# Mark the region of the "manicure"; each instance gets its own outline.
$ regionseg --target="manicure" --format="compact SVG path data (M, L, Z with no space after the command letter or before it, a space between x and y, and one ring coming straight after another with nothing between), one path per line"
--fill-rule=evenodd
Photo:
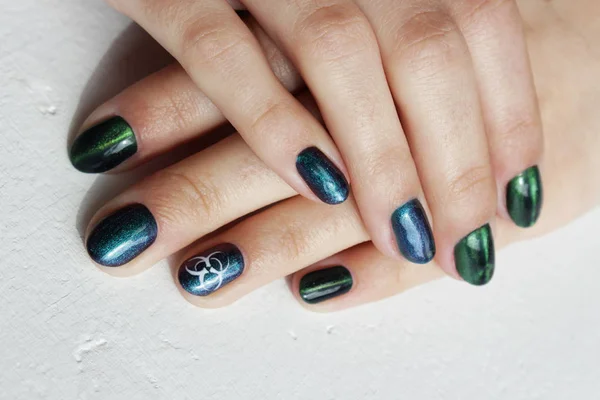
M487 284L492 278L495 266L495 252L491 228L489 224L487 224L472 232L464 238L455 246L454 253L455 262L458 273L468 283L479 286Z
M525 228L533 226L538 220L541 210L543 202L543 191L541 177L538 166L534 166L524 171L511 180L508 184L506 190L506 204L508 212L511 218L517 226Z
M343 173L316 147L311 147L302 151L297 157L296 166L299 173L316 196L325 203L333 205L342 203L348 198L349 192L349 185Z
M299 286L299 292L302 299L307 303L314 304L348 293L352 287L353 283L353 279L349 270L342 266L337 266L319 270L306 274L301 280Z
M392 227L395 235L398 247L402 255L410 262L420 264L425 264L429 262L434 258L436 250L433 236L429 222L421 203L418 199L413 199L394 211L391 218Z
M244 269L245 265L242 253L234 244L222 244L203 252L189 259L182 264L178 272L178 279L183 288L192 295L201 296L206 296L220 289L240 276Z
M97 263L109 267L117 267L129 262L146 250L156 239L158 230L156 221L150 211L143 204L133 204L119 210L99 222L89 235L86 246L90 257Z
M78 136L71 147L70 154L70 158L71 162L75 168L82 172L91 173L99 173L107 171L117 166L133 155L137 152L137 143L134 132L128 123L122 117L113 117L87 130Z

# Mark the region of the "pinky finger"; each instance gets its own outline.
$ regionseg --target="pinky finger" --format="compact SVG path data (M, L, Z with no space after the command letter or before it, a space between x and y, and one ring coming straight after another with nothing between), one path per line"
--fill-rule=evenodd
M386 257L376 249L372 243L368 242L354 247L339 253L312 266L299 271L292 275L291 282L295 297L306 307L313 311L320 312L328 312L340 310L383 299L444 276L442 270L434 262L424 265L418 265Z

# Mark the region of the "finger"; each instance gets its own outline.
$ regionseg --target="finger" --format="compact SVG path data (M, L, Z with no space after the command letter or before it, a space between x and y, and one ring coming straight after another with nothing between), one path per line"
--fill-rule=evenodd
M245 8L243 4L238 0L227 0L227 1L234 9L239 10L244 10Z
M494 267L494 249L491 228L496 209L496 193L474 71L468 48L459 29L441 4L433 2L426 3L411 1L396 3L391 13L384 7L370 7L368 0L360 0L359 3L377 30L389 83L398 105L429 206L433 217L434 233L438 250L437 263L448 273L477 285L485 284L491 279Z
M365 304L399 294L412 288L444 276L442 271L434 262L427 265L417 265L400 260L388 258L383 255L370 243L365 243L334 255L311 266L295 273L291 277L291 287L294 295L301 304L312 311L321 312L330 312Z
M212 308L226 306L261 286L307 266L334 253L368 240L368 236L351 200L333 209L298 196L287 200L242 221L207 242L200 243L186 252L176 277L180 290L186 299L195 305Z
M412 262L427 263L434 257L435 249L426 213L426 206L422 205L422 192L417 173L386 79L376 38L368 20L354 2L349 0L337 0L329 2L280 0L247 0L243 2L274 40L280 44L297 67L317 101L325 122L344 158L353 182L353 191L364 221L375 244L386 254L393 257L403 255Z
M221 0L208 0L204 1L182 0L175 2L163 0L110 0L113 6L136 21L146 30L176 58L200 89L212 100L260 158L298 192L309 198L316 199L332 204L337 204L346 200L349 192L348 183L341 158L332 140L318 121L281 85L272 72L255 38L230 6Z
M103 104L88 117L82 127L83 132L73 144L70 153L71 161L76 168L84 172L120 171L133 168L153 158L195 138L225 123L226 119L218 108L212 102L194 83L182 67L175 63L138 82ZM302 82L288 61L253 19L249 17L246 21L266 55L271 68L277 77L288 90L293 91L301 87ZM110 140L115 131L123 133L115 140Z
M543 135L539 111L521 18L517 5L513 0L503 1L447 1L466 39L473 61L477 79L492 161L498 188L498 214L522 227L530 227L536 223L541 211L543 196L541 176L538 167L543 147Z
M186 288L194 292L203 291L206 296L193 296L179 285L186 298L194 304L206 307L225 306L263 285L293 272L291 283L295 295L313 311L332 311L386 298L442 276L435 263L422 266L384 257L370 242L334 254L335 250L365 241L366 231L359 218L358 211L350 209L351 201L332 210L297 197L285 201L236 225L215 238L196 246L187 253L175 279L183 281ZM569 203L571 194L579 184L562 178L560 173L565 163L552 162L563 149L556 145L554 154L549 154L548 166L554 173L548 175L555 178L547 182L548 190L557 195L549 197L547 219L530 230L520 230L507 220L498 220L498 247L543 234L562 225L575 215L565 212L564 204ZM222 280L213 275L187 273L186 267L193 272L201 272L206 265L196 263L203 259L197 259L188 264L188 260L201 256L218 267L227 263L222 254L213 254L224 250L236 261L235 266ZM343 266L349 273L340 268L308 277L310 272L337 266ZM320 257L324 259L307 268L301 267ZM199 282L200 276L209 281L203 290ZM308 305L302 295L313 303Z
M91 258L107 272L116 275L130 275L141 271L191 243L198 238L210 233L232 221L273 203L294 195L294 191L260 161L236 134L183 161L152 175L123 193L99 210L89 225L86 242L86 246Z

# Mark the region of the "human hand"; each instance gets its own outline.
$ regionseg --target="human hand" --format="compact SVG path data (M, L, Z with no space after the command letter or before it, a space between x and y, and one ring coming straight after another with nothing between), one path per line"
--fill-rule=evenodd
M434 256L445 272L477 285L488 283L494 271L494 247L491 230L497 215L525 227L536 223L543 199L538 165L542 152L542 130L519 13L515 1L441 0L432 2L383 0L285 1L245 0L244 4L294 63L315 97L333 141L321 125L278 81L254 36L229 5L221 0L190 1L138 0L109 0L110 4L139 23L174 55L192 79L240 133L255 153L299 194L331 204L343 202L349 194L347 178L351 178L354 196L370 238L380 251L391 257L403 256L413 263L428 263ZM166 148L159 141L145 138L130 116L115 113L124 118L111 119L88 131L75 144L71 153L75 166L90 172L104 171L134 154L138 161Z
M188 299L199 305L212 307L226 305L270 280L292 273L293 286L298 297L300 279L310 270L341 264L350 271L354 283L348 295L310 307L320 310L332 310L382 298L439 276L434 266L418 266L384 258L368 241L368 235L350 202L334 209L295 198L284 201L237 224L208 241L200 242L180 259L185 260L214 244L233 242L243 250L245 269L239 278L206 297L198 297L185 292ZM588 171L599 171L600 163L596 155L600 147L600 117L591 105L600 95L600 58L594 38L600 33L592 24L586 24L581 20L595 12L570 9L562 15L562 24L553 23L554 13L530 7L530 46L546 130L546 144L543 161L548 174L545 184L547 196L546 211L534 229L523 231L504 221L498 223L498 242L500 246L549 231L565 224L597 204L600 198L600 176ZM245 214L295 194L269 171L238 138L233 137L143 181L111 202L94 217L90 226L121 206L137 201L145 204L156 218L158 229L157 241L136 259L121 268L106 269L109 273L126 274L142 270L190 243ZM130 88L101 107L95 114L99 118L116 110L132 115L140 132L164 140L179 132L188 138L213 126L222 117L177 66L172 66ZM281 79L291 86L297 81L271 43L265 42L275 70L282 72ZM179 104L183 118L182 132L177 119L165 118L165 104ZM572 26L588 28L573 31Z

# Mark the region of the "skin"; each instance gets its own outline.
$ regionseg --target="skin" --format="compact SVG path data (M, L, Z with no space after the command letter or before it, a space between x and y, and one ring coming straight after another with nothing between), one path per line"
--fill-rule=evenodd
M292 274L292 285L296 294L299 280L309 271L331 265L343 265L351 271L355 284L349 294L309 307L318 311L330 311L360 304L392 295L442 275L435 265L418 266L385 257L375 248L355 206L351 201L334 208L302 199L259 160L239 137L234 136L150 177L128 190L101 209L91 222L90 227L103 217L127 204L138 202L146 205L157 219L159 234L155 243L130 264L107 272L121 275L137 272L236 219L270 204L277 204L234 225L208 240L199 242L182 255L181 262L209 247L222 243L235 243L244 253L246 267L242 276L222 289L203 299L183 293L192 303L206 307L224 306L274 279ZM584 2L576 9L566 2L557 1L551 5L540 3L524 5L522 9L527 21L529 45L546 134L544 159L546 202L544 212L533 230L521 230L503 218L497 221L497 243L499 247L556 229L597 205L600 200L600 177L587 172L600 169L596 155L600 149L600 120L594 107L600 94L600 49L594 40L600 33L591 16L599 14L600 7L592 2ZM142 100L155 82L153 77L122 94L130 105ZM168 76L179 82L184 82L181 70L171 69Z
M514 0L326 0L246 0L242 2L297 70L315 98L327 130L287 90L280 71L271 72L270 58L261 51L261 44L228 4L220 0L108 0L109 4L141 25L176 58L192 81L230 121L258 157L298 193L312 200L336 199L334 204L346 199L347 187L327 196L320 195L297 169L296 159L305 148L317 147L329 160L351 185L353 196L373 243L387 256L402 259L391 218L394 212L412 199L421 199L433 232L437 251L435 261L450 275L457 276L453 255L455 246L469 233L499 216L510 221L503 196L507 183L520 172L540 162L543 140L539 111L518 7ZM165 151L155 136L147 141L134 116L124 116L138 136L139 154L127 162L131 164L154 153ZM179 140L185 141L185 132L178 131Z

